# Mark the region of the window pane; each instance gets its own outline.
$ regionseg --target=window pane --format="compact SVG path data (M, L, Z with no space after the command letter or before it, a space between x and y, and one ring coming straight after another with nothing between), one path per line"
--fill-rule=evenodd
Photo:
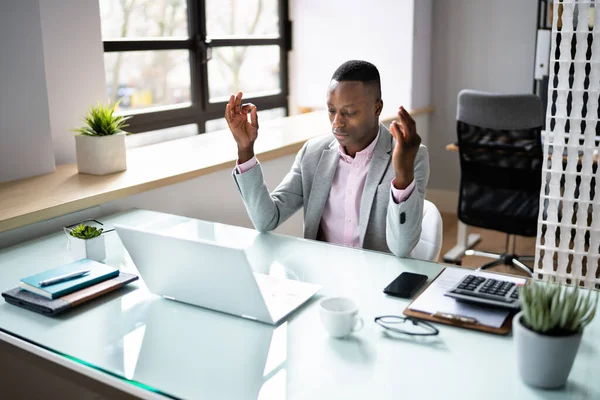
M258 112L259 123L279 118L285 117L285 108L276 108L262 111L260 109ZM206 122L206 127L205 132L210 132L223 129L227 129L228 127L226 120L223 118L219 118L221 119L210 120Z
M219 37L228 37L235 36L240 37L257 36L278 37L279 33L278 0L206 0L206 21L207 35L212 38Z
M103 40L120 38L165 37L188 37L187 6L187 0L99 0L100 5L102 32Z
M167 141L174 140L191 136L194 136L198 134L198 124L190 124L188 125L183 125L171 128L164 129L145 132L129 135L126 138L126 145L128 149L146 146Z
M259 46L245 47L239 46L237 47L223 47L213 48L213 57L208 63L209 98L211 102L227 101L231 94L242 91L245 97L263 95L276 94L281 92L280 74L280 51L278 46Z
M189 55L188 50L176 50L174 51L148 51L126 52L113 52L104 54L108 98L112 101L120 100L119 109L140 109L157 106L191 103Z

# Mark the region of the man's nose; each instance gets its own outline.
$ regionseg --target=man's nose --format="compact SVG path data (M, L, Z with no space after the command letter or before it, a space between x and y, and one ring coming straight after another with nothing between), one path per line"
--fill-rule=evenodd
M344 126L344 121L340 113L336 113L333 117L332 123L332 127L335 129L340 128Z

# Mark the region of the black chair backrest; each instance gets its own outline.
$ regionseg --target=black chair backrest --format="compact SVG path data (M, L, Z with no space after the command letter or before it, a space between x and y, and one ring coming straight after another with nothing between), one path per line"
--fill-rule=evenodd
M536 236L538 221L542 161L543 154L541 137L544 115L541 99L533 94L513 95L492 94L463 89L458 96L457 131L460 158L461 176L458 213L459 220L469 225L524 236Z

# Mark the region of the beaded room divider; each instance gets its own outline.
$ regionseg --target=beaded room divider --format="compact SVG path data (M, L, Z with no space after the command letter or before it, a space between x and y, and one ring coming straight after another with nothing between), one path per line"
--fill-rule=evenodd
M594 0L555 0L553 7L552 43L550 65L551 73L548 91L548 105L546 113L546 129L543 133L544 157L534 276L570 284L578 280L583 287L600 288L600 180L597 175L598 153L598 141L600 137L600 111L599 106L600 84L600 16Z

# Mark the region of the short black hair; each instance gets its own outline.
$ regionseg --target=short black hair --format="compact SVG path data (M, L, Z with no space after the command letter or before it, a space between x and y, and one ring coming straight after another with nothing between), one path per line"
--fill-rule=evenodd
M340 65L334 73L331 79L339 82L346 81L358 81L375 86L376 92L378 99L381 99L381 90L380 75L378 70L375 65L366 61L358 60L349 60Z

